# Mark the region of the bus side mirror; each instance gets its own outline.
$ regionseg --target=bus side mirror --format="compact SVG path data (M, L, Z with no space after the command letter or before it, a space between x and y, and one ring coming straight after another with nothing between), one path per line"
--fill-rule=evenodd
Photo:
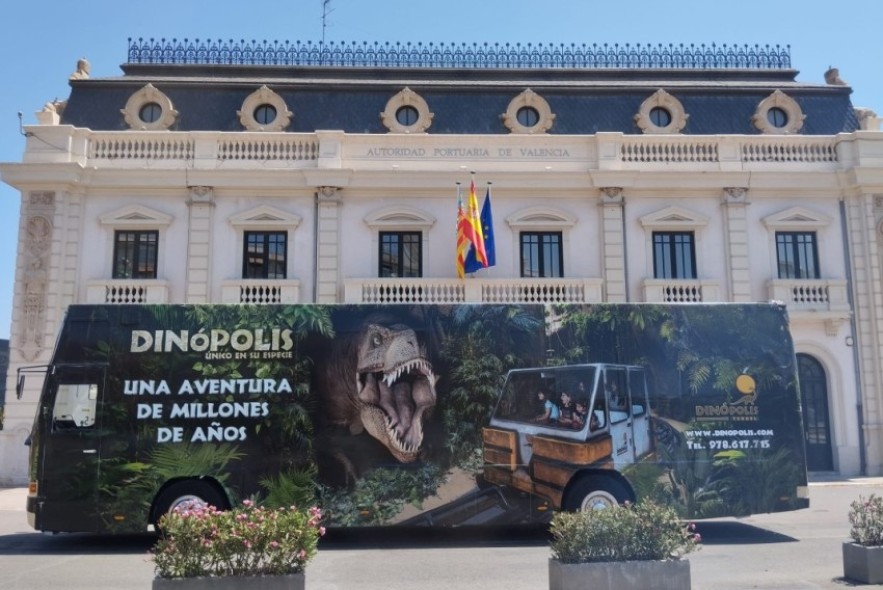
M21 399L23 394L25 378L24 374L19 374L16 386L16 393L17 399Z

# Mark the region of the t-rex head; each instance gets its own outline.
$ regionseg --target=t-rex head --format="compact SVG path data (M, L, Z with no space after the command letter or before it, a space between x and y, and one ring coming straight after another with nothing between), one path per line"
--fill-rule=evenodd
M418 457L423 438L423 415L433 408L436 402L435 382L436 378L413 329L403 324L383 325L368 322L359 333L356 379L357 395L357 405L361 422L370 435L382 443L398 461L406 463L415 461Z

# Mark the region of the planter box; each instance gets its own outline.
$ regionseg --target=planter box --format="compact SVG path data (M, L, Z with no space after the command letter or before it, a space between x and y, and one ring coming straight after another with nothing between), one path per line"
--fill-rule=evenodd
M572 564L564 564L550 557L549 564L549 590L556 590L684 590L689 590L691 586L689 560L607 562Z
M876 584L883 583L883 547L869 547L860 545L853 542L844 542L843 547L843 559L844 577L868 584Z
M151 590L305 590L305 577L304 573L277 576L240 576L216 577L176 578L172 579L164 578L154 578Z

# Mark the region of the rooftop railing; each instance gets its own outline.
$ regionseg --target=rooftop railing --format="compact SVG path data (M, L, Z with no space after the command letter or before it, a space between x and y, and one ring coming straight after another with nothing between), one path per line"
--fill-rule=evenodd
M437 43L323 42L190 39L130 39L128 50L128 64L301 66L415 68L537 69L791 69L790 46L769 45L619 44L561 44Z

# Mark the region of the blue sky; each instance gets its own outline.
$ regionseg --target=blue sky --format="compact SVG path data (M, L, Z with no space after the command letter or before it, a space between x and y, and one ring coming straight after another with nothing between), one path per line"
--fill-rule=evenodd
M853 104L883 113L883 69L879 44L883 26L883 3L879 0L738 0L694 0L661 2L646 0L447 0L429 3L418 0L329 0L325 41L542 43L655 44L663 43L790 45L792 66L799 71L799 81L823 83L823 72L833 64L853 89ZM17 113L22 112L25 125L37 123L34 115L48 100L68 98L68 78L81 56L91 62L92 77L121 76L120 65L126 61L128 37L317 41L322 38L323 0L251 0L246 2L225 0L152 0L148 2L97 0L30 2L7 0L0 12L0 55L4 56L0 90L0 162L20 162L24 148ZM17 190L0 183L0 338L9 338L20 196Z

